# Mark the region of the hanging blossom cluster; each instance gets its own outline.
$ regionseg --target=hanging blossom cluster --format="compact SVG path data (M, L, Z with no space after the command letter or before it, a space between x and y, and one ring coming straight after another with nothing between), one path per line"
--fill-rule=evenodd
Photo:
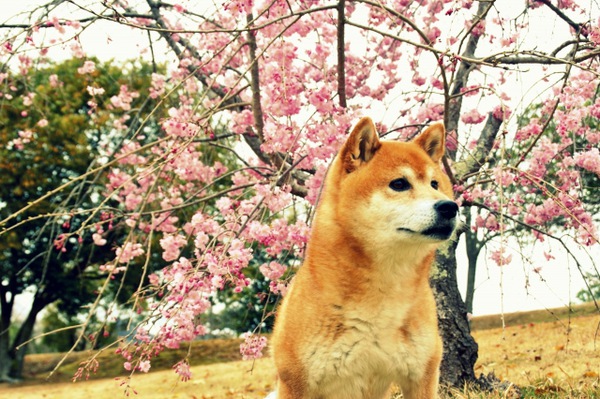
M600 139L599 123L600 119L600 100L595 94L598 83L598 76L590 72L580 72L575 74L561 93L556 90L557 98L561 105L554 115L557 136L553 137L544 137L539 140L539 145L533 150L529 168L525 170L525 175L521 182L527 184L529 194L536 195L543 194L544 199L541 204L533 201L526 206L525 221L534 225L542 226L558 218L564 219L564 227L577 229L577 240L585 245L592 245L598 241L598 233L593 223L592 216L585 208L582 196L582 173L586 172L600 176L600 154L598 150Z
M547 237L542 231L552 234L559 230L575 230L575 240L586 246L598 244L598 231L591 214L586 206L584 195L589 195L585 190L584 173L600 176L600 153L597 148L600 141L600 100L595 95L599 82L596 74L584 71L575 72L565 88L555 87L553 100L545 101L536 114L516 130L512 146L514 150L507 148L503 162L488 172L494 185L475 185L469 188L457 187L461 194L460 201L481 202L489 211L480 212L476 217L472 229L504 233L516 221L534 227L533 235L542 243ZM491 252L491 259L501 266L509 264L513 256L503 246ZM560 105L553 115L554 135L549 135L543 128L555 104L556 100ZM533 141L535 144L527 155L523 154ZM521 162L518 168L511 166L515 160ZM506 216L501 224L499 219L501 213ZM516 185L520 191L513 192Z
M309 233L310 207L317 202L328 165L358 116L372 115L381 131L406 126L394 135L404 140L413 136L421 125L444 119L449 110L444 102L445 81L458 72L466 33L498 52L517 53L525 39L520 37L526 23L504 18L493 10L485 21L474 20L477 4L469 0L382 1L387 8L347 2L344 16L356 37L345 39L345 107L339 90L337 56L337 5L319 1L267 1L227 0L210 18L195 19L196 12L178 4L160 9L160 30L173 29L165 38L171 46L181 46L177 63L166 74L152 73L149 92L140 92L122 84L118 93L108 96L99 80L89 84L89 113L105 102L120 116L110 121L113 134L122 140L108 167L104 196L110 207L87 232L94 244L108 251L107 242L115 228L126 229L127 237L113 246L114 259L99 268L113 279L129 269L160 263L163 267L148 274L149 285L135 295L137 305L148 309L149 319L137 328L130 345L119 349L128 370L149 371L152 358L165 348L176 348L210 331L200 317L209 310L215 293L228 287L240 292L249 286L248 268L254 268L268 280L271 293L285 295L292 274L287 257L301 258ZM457 201L481 207L471 227L482 232L506 233L513 222L531 226L538 240L560 220L563 228L576 230L578 242L591 246L599 237L582 197L581 173L600 173L599 141L600 101L595 94L600 82L596 73L574 70L565 86L548 84L555 91L526 122L514 123L513 110L521 99L511 97L512 88L504 85L515 75L490 65L472 63L477 71L457 92L463 102L454 128L448 132L448 150L456 153L455 163L471 161L480 145L480 134L490 117L501 122L504 130L485 155L475 154L482 167L470 176L455 175ZM132 129L131 119L136 111L132 104L143 98L165 101L169 109L155 125ZM267 340L249 332L240 348L244 358L260 358ZM82 59L81 78L90 78L98 71L93 61L87 60L81 42L71 41L71 54ZM81 26L54 18L48 22L64 40ZM145 27L158 23L141 9L128 23ZM12 146L23 149L37 132L17 131ZM510 264L512 256L502 247L491 256L500 265ZM191 375L186 359L173 368L186 381ZM39 45L39 26L28 45L46 55L48 48ZM124 18L131 11L125 2L115 1L112 7ZM599 27L589 26L589 43L598 45ZM24 72L32 66L32 58L23 54L19 62ZM579 9L574 2L560 1L560 9ZM0 55L12 54L14 46L6 41ZM541 12L541 2L531 1L531 12ZM57 250L65 250L65 236L55 243ZM375 27L390 34L386 36L359 26ZM459 173L452 161L448 160L448 173ZM103 149L108 158L115 148L107 143ZM256 264L257 254L266 255L267 261ZM249 83L258 77L258 93ZM63 83L53 76L51 84L58 87ZM435 56L427 47L442 49ZM253 59L250 42L256 46ZM589 70L599 66L594 59Z
M301 256L308 234L308 226L301 218L292 222L284 216L292 198L287 186L278 187L258 179L260 175L254 171L232 170L216 159L211 165L203 162L203 146L192 143L195 138L203 138L210 134L210 127L195 119L189 109L170 110L170 118L163 121L162 128L168 139L152 148L152 155L139 156L139 145L125 144L118 155L119 167L111 168L107 190L129 215L123 223L140 233L138 242L127 241L115 250L117 264L139 263L149 242L144 242L144 234L156 233L162 259L169 264L157 273L150 275L150 289L161 294L160 298L149 301L150 311L165 321L160 330L151 334L140 327L136 336L135 350L122 349L121 353L129 363L140 346L152 347L155 352L160 348L177 348L183 342L188 342L208 332L206 327L196 320L212 306L210 299L214 293L229 286L240 292L251 283L244 273L249 266L256 250L264 251L275 260L285 252ZM265 271L264 275L271 280L272 292L277 293L285 292L288 282L284 277L286 266L279 275ZM180 218L178 211L185 203L199 201L203 206L189 206L185 209L197 209L185 219ZM220 180L226 182L231 191L212 200L203 199L218 190ZM104 265L105 270L116 271L123 270ZM175 371L186 369L178 366Z

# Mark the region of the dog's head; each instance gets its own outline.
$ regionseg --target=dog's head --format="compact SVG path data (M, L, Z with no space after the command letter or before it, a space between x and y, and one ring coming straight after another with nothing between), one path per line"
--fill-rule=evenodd
M333 164L327 178L323 202L330 212L334 212L338 225L361 241L366 240L386 246L406 243L436 243L450 238L457 225L458 206L453 200L452 186L447 176L440 168L440 161L445 151L445 130L441 123L433 124L408 143L388 141L380 141L371 118L362 118L354 128Z

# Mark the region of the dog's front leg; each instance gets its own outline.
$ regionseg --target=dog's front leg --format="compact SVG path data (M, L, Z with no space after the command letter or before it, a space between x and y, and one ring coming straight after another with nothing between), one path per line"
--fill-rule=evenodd
M432 356L425 366L424 371L419 378L403 378L399 384L402 390L403 397L407 399L433 399L438 398L439 374L439 367L441 360L441 355L435 354L437 355Z
M306 388L306 382L304 376L301 374L281 372L278 377L276 399L309 399L307 395Z

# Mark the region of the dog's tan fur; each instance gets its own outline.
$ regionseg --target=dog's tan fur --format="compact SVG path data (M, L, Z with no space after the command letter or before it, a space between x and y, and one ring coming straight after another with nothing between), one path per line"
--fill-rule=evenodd
M428 282L429 271L437 244L446 239L455 228L455 217L444 221L446 231L441 236L428 233L437 220L432 204L453 198L451 184L438 165L445 149L445 133L442 124L433 124L410 143L380 141L371 118L362 118L355 127L329 170L314 222L305 260L279 310L272 342L278 378L277 399L376 399L388 397L393 382L400 386L406 399L436 397L442 346L437 327L435 301ZM390 187L390 182L402 177L411 185L408 190L396 191Z

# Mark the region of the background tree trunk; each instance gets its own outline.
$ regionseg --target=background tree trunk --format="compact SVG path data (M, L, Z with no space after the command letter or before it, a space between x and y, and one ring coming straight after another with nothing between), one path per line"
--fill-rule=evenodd
M10 380L9 374L10 368L12 362L10 358L9 351L9 335L8 326L0 325L0 328L2 328L2 331L0 331L0 382L4 382Z
M456 276L456 249L458 241L458 236L456 241L452 241L437 251L430 281L436 298L439 328L444 344L444 353L441 368L440 382L444 385L460 387L466 382L475 382L474 366L477 360L478 345L470 334L470 329L465 304L462 299L458 288Z
M9 356L11 361L10 368L10 377L16 379L23 379L23 372L24 358L27 351L27 344L24 343L31 339L37 316L47 305L46 301L36 297L34 301L27 317L20 327L18 332L10 349ZM24 345L19 348L22 343Z
M10 354L9 350L10 346L10 331L9 329L12 315L14 294L9 293L9 284L3 285L0 281L0 382L5 381L10 381L9 373L11 364Z
M473 306L475 285L477 266L477 260L480 252L483 246L477 237L477 232L472 230L469 228L465 233L466 251L468 262L467 283L465 301L466 309L468 313L473 313ZM464 211L465 219L465 226L472 226L471 215L471 209L469 208Z

